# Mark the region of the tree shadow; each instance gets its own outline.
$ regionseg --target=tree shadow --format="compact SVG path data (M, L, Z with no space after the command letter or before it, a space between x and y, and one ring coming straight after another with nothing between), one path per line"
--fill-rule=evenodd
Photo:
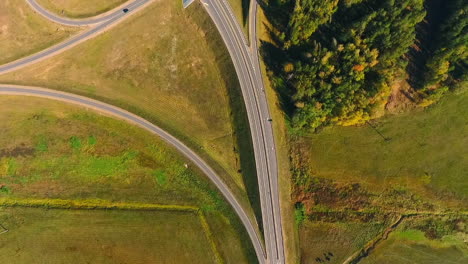
M242 0L242 22L244 27L247 24L248 20L249 13L250 9L250 1L256 1L254 0Z

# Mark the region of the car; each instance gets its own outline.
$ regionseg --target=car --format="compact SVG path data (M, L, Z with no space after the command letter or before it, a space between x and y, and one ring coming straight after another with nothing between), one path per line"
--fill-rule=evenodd
M125 14L126 13L130 10L127 8L126 8L122 10Z
M267 121L272 122L272 119L271 118L267 118Z

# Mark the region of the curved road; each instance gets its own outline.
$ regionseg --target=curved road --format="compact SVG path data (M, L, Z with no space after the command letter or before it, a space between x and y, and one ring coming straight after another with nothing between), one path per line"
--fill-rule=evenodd
M253 244L255 251L259 256L263 256L262 243L256 231L249 218L242 207L228 187L208 164L198 155L180 141L159 127L140 117L120 108L95 100L85 97L72 94L44 88L26 86L8 85L0 84L0 95L13 95L32 96L46 98L66 102L93 109L97 111L131 123L136 125L160 137L169 144L176 148L180 152L195 164L214 184L233 208L241 220L247 231ZM263 258L259 258L260 263L264 263Z
M260 263L285 263L278 189L278 176L276 155L272 127L268 120L270 116L259 64L256 30L256 19L257 3L253 0L251 7L250 47L226 0L200 0L217 27L229 51L238 76L247 110L254 148L259 185L266 249L266 253L262 249L262 245L257 233L243 210L222 181L214 173L196 154L185 146L182 150L177 147L181 143L165 132L156 127L158 131L165 135L166 139L170 137L172 143L178 142L176 147L180 150L192 160L196 155L197 164L207 174L229 201L240 217L248 232L253 244ZM51 20L65 25L82 26L95 25L87 31L43 51L13 62L0 66L0 74L18 69L60 53L80 43L101 33L122 21L131 14L152 2L154 0L136 0L129 4L125 4L103 15L87 19L79 20L64 18L51 13L44 9L34 0L26 0L38 13ZM79 100L70 100L84 97L36 88L24 88L9 86L1 86L4 93L9 93L27 94L33 90L35 96L52 97L51 93L62 94L61 100L77 103L84 103ZM133 117L144 123L136 122L126 119L148 129L148 122L118 108L113 108ZM95 103L86 106L91 107L99 102L85 98ZM123 7L130 10L126 13L122 12ZM100 102L101 106L113 107ZM22 93L18 90L12 91L12 89L23 89ZM115 116L114 111L109 112ZM101 107L100 111L106 111ZM26 93L24 89L29 89Z

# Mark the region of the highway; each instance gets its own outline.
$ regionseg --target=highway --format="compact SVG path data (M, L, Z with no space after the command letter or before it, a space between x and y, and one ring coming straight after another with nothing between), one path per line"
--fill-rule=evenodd
M253 0L250 9L250 24L249 35L250 43L247 42L242 30L226 0L201 0L202 4L214 22L229 51L239 79L247 111L253 141L259 187L263 226L267 259L266 263L285 264L284 249L279 198L278 179L278 169L272 123L269 121L270 115L262 77L258 54L256 25L257 3Z
M279 199L277 161L272 126L260 68L257 45L256 20L257 2L252 3L250 17L250 37L251 43L248 43L228 3L224 0L200 0L203 6L214 22L228 49L239 79L247 111L253 143L259 186L265 245L265 250L263 250L262 243L254 226L241 206L226 186L208 165L182 143L159 128L142 119L123 110L86 98L69 94L38 88L0 85L0 93L17 94L39 96L80 104L112 115L121 118L145 128L162 137L179 150L203 170L220 190L239 216L249 235L260 263L281 264L285 263ZM63 42L35 54L4 65L0 66L0 74L12 71L40 61L69 49L78 44L103 32L119 23L132 14L148 5L153 0L136 0L99 16L82 20L67 19L51 13L41 7L33 0L26 0L37 12L54 22L66 25L81 26L91 26L88 30ZM122 8L128 8L129 12L123 13Z
M259 261L261 264L265 264L263 254L262 243L255 226L251 222L244 209L237 200L229 188L210 166L198 155L179 140L157 126L146 120L125 110L96 100L81 96L49 89L36 87L26 86L8 85L0 84L0 95L11 95L30 96L46 98L65 102L78 105L82 107L89 108L113 117L120 119L138 126L158 136L171 145L191 161L212 181L235 211L248 233L257 254L260 254Z

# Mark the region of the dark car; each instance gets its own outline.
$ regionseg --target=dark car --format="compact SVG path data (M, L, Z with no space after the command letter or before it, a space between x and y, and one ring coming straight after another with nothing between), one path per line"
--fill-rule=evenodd
M126 13L130 10L127 8L126 8L122 10L124 11L122 12Z

